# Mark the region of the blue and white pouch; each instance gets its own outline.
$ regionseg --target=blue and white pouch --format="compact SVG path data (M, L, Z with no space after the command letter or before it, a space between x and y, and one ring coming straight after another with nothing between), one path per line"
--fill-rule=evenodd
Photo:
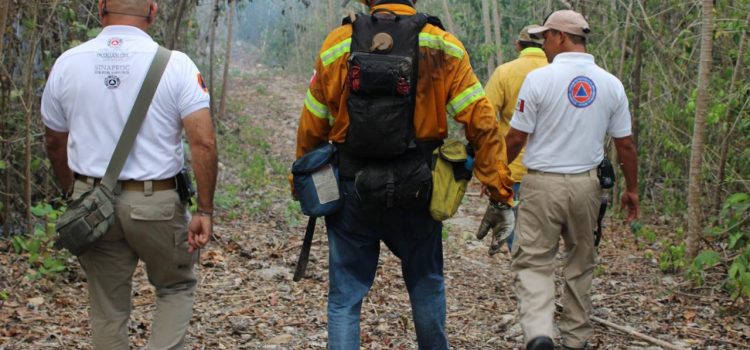
M294 188L299 200L303 214L312 217L321 217L334 214L339 210L342 204L339 182L339 174L336 160L337 150L334 145L327 143L306 154L294 162L292 166L292 171Z

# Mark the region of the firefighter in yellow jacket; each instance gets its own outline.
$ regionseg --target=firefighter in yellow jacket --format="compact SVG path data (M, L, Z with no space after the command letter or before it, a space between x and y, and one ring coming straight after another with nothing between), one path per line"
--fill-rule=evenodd
M510 122L516 108L519 91L528 73L537 68L548 65L544 51L541 49L544 39L533 37L527 32L540 26L536 25L528 25L522 29L515 44L516 49L519 53L519 57L498 67L493 73L485 86L486 95L499 117L501 134L504 138L510 129ZM522 178L528 171L522 164L523 150L509 166L511 177L514 182L513 188L516 199L518 199ZM512 233L507 241L509 252L511 249L514 235ZM497 252L492 250L491 255Z
M359 323L362 300L371 287L376 272L381 239L401 259L403 276L409 293L419 349L448 349L445 331L446 308L442 250L441 223L432 219L428 209L431 182L430 161L432 152L448 135L447 116L464 125L466 138L475 150L474 174L487 190L490 200L477 235L481 239L492 229L494 246L500 246L510 233L515 219L510 208L513 200L512 182L505 160L506 149L492 108L470 65L468 54L460 41L442 29L438 19L416 12L413 0L360 0L370 7L370 14L350 19L328 35L316 60L315 69L300 118L296 152L297 158L330 141L338 147L340 183L343 206L337 213L326 217L330 250L329 261L328 332L329 349L360 349Z

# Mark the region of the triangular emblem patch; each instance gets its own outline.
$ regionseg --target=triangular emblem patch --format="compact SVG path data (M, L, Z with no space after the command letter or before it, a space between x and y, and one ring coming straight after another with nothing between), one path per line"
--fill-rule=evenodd
M584 86L580 85L576 94L576 97L584 97L582 98L588 97L588 95L584 87Z

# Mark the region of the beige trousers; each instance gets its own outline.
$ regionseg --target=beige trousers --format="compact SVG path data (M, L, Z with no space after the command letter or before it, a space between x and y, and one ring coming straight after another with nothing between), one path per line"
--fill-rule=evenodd
M556 257L559 247L559 239L563 237L565 256L563 267L564 280L562 302L564 308L559 327L564 345L575 348L583 347L594 331L589 318L591 310L590 290L595 262L594 231L600 202L601 190L595 170L581 174L567 175L536 172L532 171L524 177L521 191L513 245L511 270L515 275L515 288L519 304L520 322L527 342L538 336L553 337L554 303L555 290L554 273L557 266Z
M116 221L112 228L88 251L78 258L87 275L90 306L90 318L93 340L93 348L99 350L129 350L128 322L132 306L131 301L132 277L139 259L144 261L149 281L156 289L156 307L148 349L182 349L192 313L193 299L197 281L193 269L198 253L188 253L187 232L188 215L175 190L153 192L135 191L124 191L116 195ZM75 181L73 198L77 198L92 187L87 182Z

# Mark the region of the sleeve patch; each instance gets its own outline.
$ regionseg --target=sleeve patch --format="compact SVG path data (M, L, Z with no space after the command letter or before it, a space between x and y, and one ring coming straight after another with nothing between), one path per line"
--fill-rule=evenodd
M203 92L206 93L208 93L208 89L206 84L201 74L199 73L197 73L197 80L198 84Z
M516 106L516 111L523 113L525 109L525 104L526 104L524 99L519 99Z

